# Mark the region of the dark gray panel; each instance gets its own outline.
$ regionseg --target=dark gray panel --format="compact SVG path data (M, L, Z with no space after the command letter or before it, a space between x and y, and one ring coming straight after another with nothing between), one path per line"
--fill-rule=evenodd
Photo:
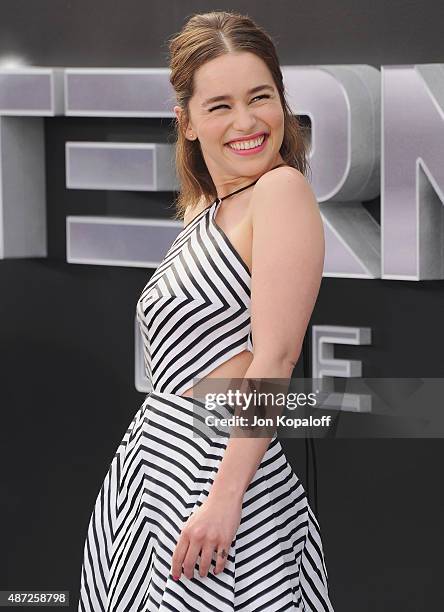
M375 0L371 3L343 0L337 4L320 0L314 0L309 3L298 3L293 0L238 0L234 3L216 3L198 0L134 0L129 4L116 0L56 0L39 0L38 4L23 0L2 0L2 18L0 22L0 55L9 55L12 51L38 65L97 66L158 66L167 64L167 39L182 27L188 17L195 12L230 9L248 14L269 32L277 44L281 62L290 64L367 63L377 66L388 63L416 63L441 61L443 52L442 37L442 3L436 0Z

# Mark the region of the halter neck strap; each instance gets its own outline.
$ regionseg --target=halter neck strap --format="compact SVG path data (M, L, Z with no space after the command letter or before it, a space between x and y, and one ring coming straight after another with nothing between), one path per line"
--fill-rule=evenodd
M245 186L223 197L217 199L220 201L222 201L246 189L254 185L261 177L258 177L257 179L248 185ZM278 167L288 165L286 164L280 164L270 169L272 170Z

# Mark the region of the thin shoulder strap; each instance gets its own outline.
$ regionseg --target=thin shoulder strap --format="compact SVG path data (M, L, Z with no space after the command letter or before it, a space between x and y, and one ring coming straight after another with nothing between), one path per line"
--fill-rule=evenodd
M257 179L248 185L245 186L221 198L217 198L221 201L222 201L256 184L260 177L257 178ZM278 167L288 165L283 163L282 163L270 169L269 171L274 169Z

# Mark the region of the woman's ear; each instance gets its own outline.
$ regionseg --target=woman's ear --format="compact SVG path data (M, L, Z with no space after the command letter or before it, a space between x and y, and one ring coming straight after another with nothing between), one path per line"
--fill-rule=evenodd
M186 114L183 109L179 106L174 106L174 111L176 115L180 130L183 132L184 137L192 141L197 139L197 137L189 123L186 119Z
M180 124L182 114L182 110L181 107L176 105L173 109L177 119Z
M189 132L188 127L188 125L184 126L185 114L182 108L181 107L176 105L173 110L175 112L179 127L185 137L187 137L187 132Z

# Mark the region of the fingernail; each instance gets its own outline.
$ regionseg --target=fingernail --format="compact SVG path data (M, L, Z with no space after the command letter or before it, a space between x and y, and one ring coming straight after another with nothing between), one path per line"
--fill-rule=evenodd
M176 582L179 578L179 576L173 576L173 578Z

